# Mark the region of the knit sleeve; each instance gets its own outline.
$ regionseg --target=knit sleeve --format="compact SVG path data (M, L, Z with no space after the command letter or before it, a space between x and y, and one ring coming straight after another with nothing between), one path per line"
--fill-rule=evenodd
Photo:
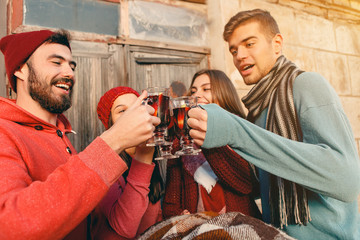
M162 207L163 209L163 214L164 218L168 218L172 216L178 215L184 210L182 204L182 198L183 194L182 190L182 181L181 162L179 158L175 159L168 159L167 164L166 185L165 194Z
M219 179L219 181L227 187L232 189L240 194L249 194L252 190L252 186L251 177L249 163L245 160L228 146L223 147L210 149L203 149L203 152L207 160L211 166L216 175Z

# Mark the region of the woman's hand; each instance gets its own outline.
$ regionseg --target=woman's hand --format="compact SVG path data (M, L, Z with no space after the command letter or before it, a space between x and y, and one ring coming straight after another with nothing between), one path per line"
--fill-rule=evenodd
M144 142L143 144L140 145L136 147L136 149L134 157L137 161L142 162L147 164L151 164L152 162L155 149L155 147L147 147Z
M182 211L184 212L181 213L181 215L189 215L191 213L186 209Z
M190 127L192 128L189 132L194 141L198 146L202 146L204 142L206 136L207 126L207 120L208 116L206 111L204 109L197 107L199 108L193 108L189 110L188 114L189 118L187 122Z

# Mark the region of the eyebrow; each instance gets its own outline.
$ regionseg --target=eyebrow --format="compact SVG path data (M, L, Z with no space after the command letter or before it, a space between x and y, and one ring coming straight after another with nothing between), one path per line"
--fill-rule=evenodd
M258 37L256 36L250 36L246 38L241 41L241 43L243 43L253 38L258 39ZM234 45L230 45L232 46L229 46L229 51L234 48L236 47Z
M114 109L114 110L119 107L123 107L127 105L124 104L119 104L115 106Z
M48 59L55 58L57 58L63 60L63 61L67 61L65 58L60 55L56 54L53 54L49 56ZM73 65L74 69L77 65L76 62L72 60L73 61L69 61L69 64L72 65Z
M201 87L202 87L206 85L210 85L212 83L205 83L200 86ZM193 88L197 89L197 87L193 86L192 85L191 90Z

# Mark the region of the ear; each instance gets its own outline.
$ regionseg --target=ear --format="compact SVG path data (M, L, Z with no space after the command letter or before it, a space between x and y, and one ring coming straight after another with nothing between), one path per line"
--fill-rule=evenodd
M14 74L18 79L23 80L27 79L29 71L27 70L29 70L27 65L25 62L19 69L14 72Z
M277 55L281 54L282 50L283 40L283 38L281 34L276 34L273 39L273 46L274 50Z

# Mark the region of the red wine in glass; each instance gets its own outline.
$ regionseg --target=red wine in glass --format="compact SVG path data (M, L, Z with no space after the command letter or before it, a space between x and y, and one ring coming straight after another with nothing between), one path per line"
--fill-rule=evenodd
M197 99L190 96L180 97L173 99L172 98L173 114L175 128L175 132L178 138L180 138L180 142L182 149L176 152L175 154L180 156L183 155L198 155L201 149L195 149L193 145L193 140L189 134L190 129L187 123L188 117L188 112L191 107L195 107L197 104Z
M165 96L163 93L159 93L159 95L154 95L148 96L147 103L154 108L155 111L153 115L159 117L161 121L161 123L157 126L155 131L159 131L162 129L166 129L170 122L170 117L169 100L169 96Z
M174 118L175 126L175 132L176 136L180 139L180 138L185 136L189 134L189 128L187 124L187 112L189 111L190 107L184 107L180 108L177 108L173 109Z
M170 117L170 122L165 133L165 140L169 142L173 142L174 139L176 134L175 133L175 125L174 121L175 121L173 114L171 114Z
M169 88L156 87L152 87L147 89L148 95L147 99L145 100L146 104L152 106L155 110L153 115L159 117L161 121L159 125L155 127L154 134L152 138L147 141L147 146L158 146L160 149L160 156L156 157L155 160L161 160L173 158L176 158L177 156L171 154L171 148L172 142L167 140L165 137L165 134L171 121L170 108L169 104L170 106Z

